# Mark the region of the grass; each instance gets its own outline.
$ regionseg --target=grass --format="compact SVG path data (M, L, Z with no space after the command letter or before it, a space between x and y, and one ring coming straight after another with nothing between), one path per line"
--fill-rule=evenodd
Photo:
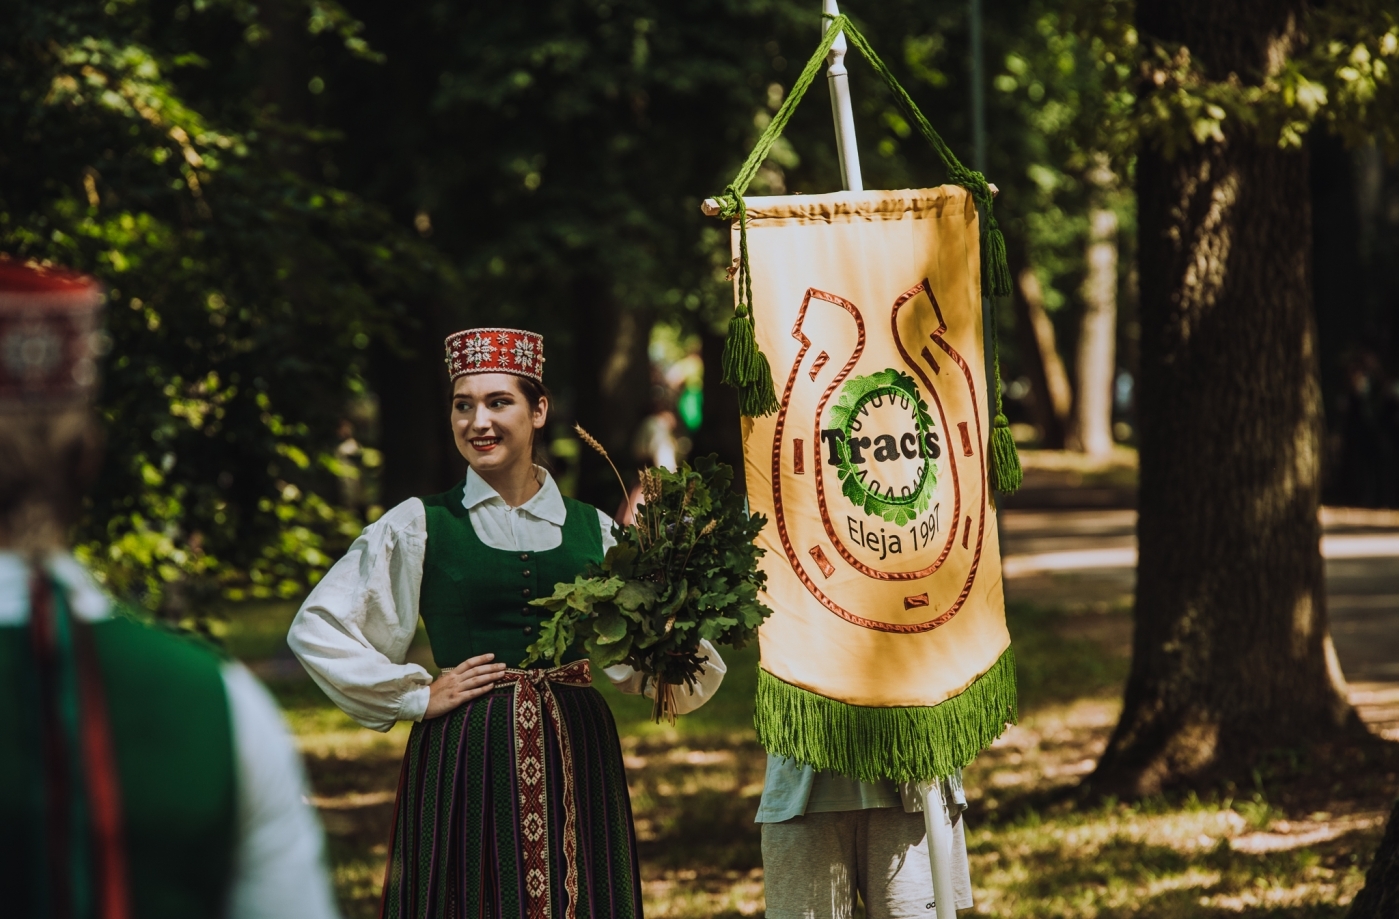
M1075 613L1018 605L1008 614L1018 653L1022 720L965 772L969 794L968 841L978 915L1072 919L1242 917L1296 919L1344 916L1382 832L1384 817L1399 785L1393 765L1360 768L1354 780L1319 788L1305 767L1259 772L1251 789L1224 789L1131 803L1109 801L1085 808L1069 792L1092 767L1114 724L1127 665L1121 637L1128 613L1120 608ZM762 869L755 815L766 761L750 727L757 650L726 653L730 669L723 688L711 703L673 726L650 723L650 703L603 686L621 731L641 853L646 914L651 917L734 919L763 913ZM229 647L269 678L303 750L328 838L338 893L350 919L375 916L405 725L383 735L360 728L330 705L310 681L296 672L282 640L291 609L269 603L230 615L222 634ZM426 648L419 642L412 654L425 662Z

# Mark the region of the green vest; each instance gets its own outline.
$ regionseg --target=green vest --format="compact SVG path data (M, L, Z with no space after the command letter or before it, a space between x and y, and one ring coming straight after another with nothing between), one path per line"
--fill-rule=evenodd
M142 919L193 919L222 915L228 894L236 835L234 754L231 722L218 654L200 644L119 616L93 624L91 632L101 671L119 779L132 916ZM38 711L29 626L0 627L0 890L6 916L30 917L38 907L36 885L45 883L41 845L43 812Z
M587 504L564 497L567 513L560 546L542 552L517 552L492 548L481 542L462 503L464 481L449 492L421 499L426 509L427 541L420 595L420 614L426 627L437 666L446 670L469 658L486 652L494 653L496 662L518 667L537 635L540 620L553 614L547 610L529 605L530 600L551 594L557 582L571 582L591 562L601 562L604 553L597 511ZM583 655L573 652L564 661L577 659ZM550 660L536 666L553 666Z

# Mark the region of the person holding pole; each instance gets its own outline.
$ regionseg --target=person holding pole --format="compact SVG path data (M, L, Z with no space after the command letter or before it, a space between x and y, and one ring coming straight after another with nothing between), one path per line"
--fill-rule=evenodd
M325 867L321 827L307 802L301 763L273 700L249 672L201 642L139 623L123 614L68 551L67 536L99 464L101 438L90 403L97 381L99 286L91 278L0 258L0 738L0 889L6 916L81 919L175 919L216 915L242 919L336 919Z
M452 432L468 468L464 480L443 494L404 501L368 527L308 597L291 626L288 642L321 688L348 714L364 726L385 732L398 720L413 722L398 789L382 907L383 917L491 916L500 919L631 919L643 913L631 807L616 727L603 696L592 687L590 663L575 652L559 667L518 668L548 611L530 604L599 561L614 542L611 519L593 507L563 496L549 473L534 461L538 436L547 423L550 399L543 382L542 336L522 329L480 328L456 333L446 340ZM676 687L677 713L694 710L715 692L725 673L724 663L706 641L707 664L695 687ZM426 627L439 676L405 660L420 619ZM624 692L653 692L629 666L617 665L603 674Z
M962 168L833 0L823 0L826 35L725 196L706 211L731 219L737 279L725 368L726 380L740 387L750 502L777 525L758 537L771 560L767 593L775 614L762 625L756 727L769 756L757 821L761 825L767 916L771 919L849 919L862 899L870 919L950 918L973 905L962 816L966 806L959 769L1014 721L1014 666L1004 619L992 488L1010 482L1014 454L1001 416L997 364L983 337L986 296L1000 289L1004 272L985 177ZM951 183L939 189L864 192L846 67L847 35L883 75L948 166ZM747 182L816 73L824 54L844 189L840 194L742 199ZM984 347L986 372L978 381L975 366ZM984 282L980 246L985 241L988 271Z

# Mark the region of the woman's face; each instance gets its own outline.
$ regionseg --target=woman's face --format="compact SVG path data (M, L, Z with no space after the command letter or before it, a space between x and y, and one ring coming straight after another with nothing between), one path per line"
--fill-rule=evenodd
M538 405L531 405L521 392L517 377L511 374L492 373L461 376L454 383L451 417L454 436L459 451L478 474L507 471L521 464L532 464L532 433L542 428L547 420L547 399L541 399Z

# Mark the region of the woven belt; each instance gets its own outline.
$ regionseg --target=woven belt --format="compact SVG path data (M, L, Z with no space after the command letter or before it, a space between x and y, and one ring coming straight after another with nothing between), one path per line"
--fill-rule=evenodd
M579 660L558 668L525 670L507 669L499 679L499 683L513 683L516 772L519 784L525 874L526 912L527 919L552 919L552 905L550 876L544 717L553 723L558 744L563 783L565 888L567 895L566 919L575 919L578 888L576 861L576 807L571 743L552 684L583 686L592 685L589 660Z

